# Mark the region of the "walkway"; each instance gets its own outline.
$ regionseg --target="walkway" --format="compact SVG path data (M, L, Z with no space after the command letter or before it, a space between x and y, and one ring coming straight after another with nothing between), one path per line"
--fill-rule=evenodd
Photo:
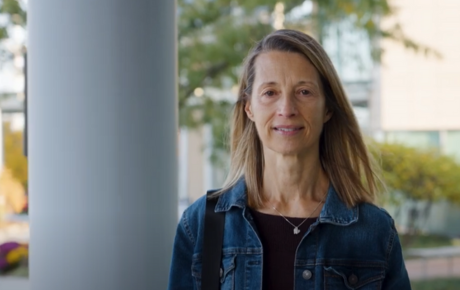
M415 258L415 259L406 260L405 264L411 280L423 280L435 278L450 277L460 277L460 257L456 257L454 258L436 258L424 260ZM7 277L0 277L0 290L29 290L29 281L27 278Z
M408 271L411 280L424 280L433 278L450 277L460 277L460 257L453 258L436 258L424 260L420 259L416 259L406 260L406 267Z
M27 278L7 277L1 277L0 280L0 289L3 290L29 290L29 281Z

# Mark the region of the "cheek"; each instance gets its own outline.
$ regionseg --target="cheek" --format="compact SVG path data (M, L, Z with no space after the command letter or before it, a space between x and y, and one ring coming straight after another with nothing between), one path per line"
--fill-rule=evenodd
M315 122L319 122L324 123L324 120L326 120L326 108L323 102L319 102L314 108L311 108L315 111L311 112L313 117L315 120Z
M270 112L266 110L256 110L258 111L254 112L254 121L258 130L262 130L270 127L271 121L273 114L270 114Z
M270 135L270 131L269 129L270 127L268 122L267 121L267 117L260 113L262 112L257 112L254 117L254 121L253 121L258 135L261 140L268 138L266 137Z

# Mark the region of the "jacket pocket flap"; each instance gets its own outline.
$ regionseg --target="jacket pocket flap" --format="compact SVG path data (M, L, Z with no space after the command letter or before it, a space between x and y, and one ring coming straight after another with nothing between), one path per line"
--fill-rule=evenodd
M373 282L379 281L384 279L385 273L384 265L380 266L359 265L341 266L334 265L330 266L324 266L326 283L331 285L339 283L339 284L344 285L349 289L353 290L358 289Z
M227 276L235 267L235 255L227 255L229 256L224 256L222 257L220 273L220 282L223 283L223 282ZM201 279L202 267L202 262L201 257L198 259L193 259L192 264L192 276Z

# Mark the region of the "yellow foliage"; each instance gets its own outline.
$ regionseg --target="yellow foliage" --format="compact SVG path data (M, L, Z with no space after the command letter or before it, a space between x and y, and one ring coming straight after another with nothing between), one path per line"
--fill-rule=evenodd
M6 204L6 211L12 211L16 213L20 213L26 203L26 198L25 191L21 183L16 180L13 176L10 170L6 168L4 168L0 176L0 197Z
M24 259L28 257L28 248L22 246L8 252L8 253L5 258L9 265L18 263L23 259Z
M405 146L400 144L392 144L386 143L378 144L381 154L379 158L381 162L383 172L383 176L389 188L402 194L407 198L417 200L435 201L441 199L445 199L452 202L460 203L460 164L456 163L453 157L443 155L435 150L422 150Z
M23 133L20 131L11 131L9 122L5 122L3 125L4 150L5 166L10 169L13 176L17 180L22 184L25 189L27 189L28 182L28 178L27 159L23 154Z

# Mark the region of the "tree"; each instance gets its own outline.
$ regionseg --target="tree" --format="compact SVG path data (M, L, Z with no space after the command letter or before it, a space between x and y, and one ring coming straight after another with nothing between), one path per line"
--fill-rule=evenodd
M416 219L425 220L429 214L433 202L444 200L455 203L460 203L460 165L451 157L440 154L437 150L423 150L409 147L399 144L392 144L384 143L377 146L381 154L379 158L383 169L382 175L388 187L389 193L387 200L397 206L401 204L405 201L423 201L425 205L423 209L415 205L417 203L409 203L413 205L409 210L409 226L412 233L416 233L418 229Z
M23 6L25 4L21 1L15 0L0 0L0 15L3 15L6 19L5 23L0 23L0 41L9 37L9 30L15 25L25 27L27 19L27 15L25 10ZM11 53L1 48L0 49L0 65L6 61L11 57Z
M279 0L178 0L179 50L179 100L180 126L194 128L206 123L212 124L215 150L226 151L223 138L228 120L228 116L234 100L218 99L203 88L217 88L228 91L235 87L243 58L257 41L273 30L273 10L280 8ZM425 46L416 43L406 36L398 22L387 28L381 28L380 19L395 15L395 11L386 0L311 0L311 11L300 16L293 17L307 1L301 0L286 0L281 7L285 16L284 26L310 32L321 42L327 36L328 28L346 21L356 30L364 33L369 41L376 43L379 39L390 38L413 50L436 54L436 52ZM375 61L379 61L382 54L380 46L374 45L369 53Z
M0 204L0 224L2 219L2 214L7 213L20 213L23 209L27 202L27 199L25 194L24 187L13 176L8 168L3 168L3 169L0 175L0 199L3 199L3 204ZM5 209L2 208L5 207Z
M179 120L182 127L196 128L204 124L212 124L215 147L225 150L224 142L222 137L226 131L225 125L234 100L218 99L202 89L210 87L230 91L237 82L241 64L243 59L253 45L264 36L274 30L272 24L275 17L273 13L276 7L282 7L285 28L295 28L310 32L321 42L327 35L329 27L341 24L345 19L355 29L364 33L370 42L375 42L383 38L393 39L408 48L427 53L437 53L429 48L415 42L406 36L398 22L387 28L381 28L380 20L394 15L396 10L389 5L389 0L294 0L178 0L179 82ZM0 0L0 13L8 14L8 24L0 27L0 39L7 37L7 28L16 25L25 26L27 18L21 0ZM375 44L370 52L374 60L379 61L382 53L381 48ZM312 9L306 13L298 13L305 4L310 4Z
M437 201L441 199L446 199L453 202L460 203L460 165L452 157L440 154L437 150L423 150L398 144L384 143L380 145L383 174L389 189L396 190L404 195L407 199L418 200Z
M28 186L28 173L27 169L28 163L26 158L23 153L23 133L20 131L11 131L9 123L4 123L3 126L4 150L5 167L9 169L11 172L12 177L16 180L27 190Z
M254 43L273 30L272 23L273 18L272 13L277 4L283 3L286 27L305 30L315 35L320 43L327 34L327 27L339 24L346 18L356 30L363 31L370 40L388 38L402 43L405 47L428 53L436 53L429 48L416 43L406 36L398 23L384 30L380 25L380 19L394 15L395 11L386 0L310 0L312 11L299 17L289 17L294 10L299 10L308 0L288 0L280 2L279 0L178 0L179 84L179 109L181 126L194 127L216 120L212 110L227 112L230 106L228 101L216 101L205 93L200 101L193 97L196 88L212 87L230 89L237 81L239 69L242 60ZM8 37L8 29L15 25L26 26L27 16L22 0L0 0L0 14L7 15L8 21L2 27L0 23L0 40ZM381 55L381 48L376 44L370 53L378 61ZM209 106L209 101L214 102L213 106Z

